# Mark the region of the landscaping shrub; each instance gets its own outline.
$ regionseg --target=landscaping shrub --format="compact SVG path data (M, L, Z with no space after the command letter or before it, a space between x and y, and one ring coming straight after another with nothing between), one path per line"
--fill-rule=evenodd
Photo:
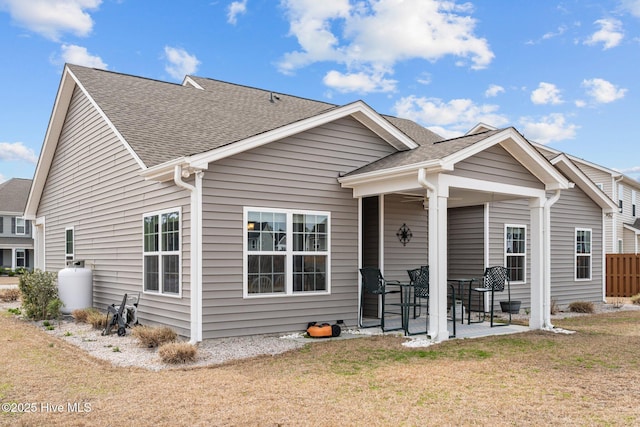
M159 327L138 326L132 329L132 334L142 346L150 348L157 347L163 344L175 341L177 337L177 333L167 326Z
M640 305L640 294L636 294L630 298L631 303L633 304Z
M22 303L26 316L34 320L52 319L60 317L60 309L63 305L62 301L58 298L57 277L57 273L46 272L38 270L21 275L19 281L19 287L22 297Z
M85 309L86 315L86 323L91 324L94 329L102 329L106 328L107 324L107 318L106 314L99 311L95 309Z
M17 301L20 297L20 293L19 289L11 288L12 289L8 289L0 290L0 299L4 302L12 302Z
M569 304L569 310L570 312L579 313L593 313L595 312L595 308L593 303L591 302L580 301L576 301Z
M197 347L191 344L184 342L173 342L161 345L158 350L158 354L164 363L177 364L191 362L195 360L197 351Z
M106 315L100 313L97 309L93 308L87 308L83 309L77 309L73 310L71 314L74 319L77 323L90 323L88 319L92 312L93 313L97 313L106 318Z

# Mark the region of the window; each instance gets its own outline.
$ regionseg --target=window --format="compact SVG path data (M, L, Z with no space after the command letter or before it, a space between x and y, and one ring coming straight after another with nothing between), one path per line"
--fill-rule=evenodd
M314 212L251 208L245 208L244 214L245 252L245 296L276 295L287 295L309 293L329 293L329 214L325 212Z
M632 216L635 217L636 217L636 192L634 189L632 192L632 202L631 200L632 206Z
M15 220L15 234L18 235L24 235L26 230L25 219L21 217L16 217Z
M0 234L3 233L3 222L4 218L0 216Z
M74 227L69 227L65 229L65 260L74 260Z
M618 187L618 197L619 201L618 202L619 212L622 213L623 213L623 202L624 192L624 188L622 184L619 184Z
M511 282L525 282L526 251L526 227L521 225L505 225L505 263L509 273L509 278Z
M143 215L143 288L145 292L149 292L176 296L180 294L180 265L181 261L180 240L180 210L173 210Z
M576 228L576 249L575 280L591 280L591 267L592 245L591 237L592 234L591 229L584 229Z
M23 249L16 249L15 255L16 257L16 268L26 268L26 251Z

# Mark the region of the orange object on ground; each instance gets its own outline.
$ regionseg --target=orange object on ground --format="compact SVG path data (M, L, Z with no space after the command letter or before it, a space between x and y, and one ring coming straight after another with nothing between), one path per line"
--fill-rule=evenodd
M318 325L313 322L308 325L307 332L310 337L319 338L336 337L340 335L341 331L340 326L336 325L331 325L327 323L320 324Z

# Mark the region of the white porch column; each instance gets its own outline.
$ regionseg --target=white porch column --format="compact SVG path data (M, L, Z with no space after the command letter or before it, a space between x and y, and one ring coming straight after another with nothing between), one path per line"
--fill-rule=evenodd
M430 191L428 202L429 210L428 214L429 220L429 257L430 290L429 307L429 329L428 333L433 341L438 342L450 339L447 324L447 223L448 189L439 189L435 187L436 191Z
M531 225L530 229L531 239L531 257L530 261L531 269L530 279L531 309L529 327L533 329L542 329L544 322L544 301L546 297L544 289L545 267L545 245L544 240L548 237L548 233L544 233L544 203L546 199L542 198L532 198L530 201L530 221Z

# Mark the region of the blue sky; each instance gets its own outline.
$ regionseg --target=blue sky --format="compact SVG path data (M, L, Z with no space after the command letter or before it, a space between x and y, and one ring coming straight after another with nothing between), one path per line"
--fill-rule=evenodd
M639 178L640 160L637 149L640 131L640 0L568 0L564 1L492 0L462 2L426 0L205 0L157 1L131 0L0 0L0 80L0 182L13 177L32 178L47 127L65 62L179 83L187 73L338 104L363 100L379 112L412 119L446 137L460 136L480 121L498 127L513 126L531 140Z

